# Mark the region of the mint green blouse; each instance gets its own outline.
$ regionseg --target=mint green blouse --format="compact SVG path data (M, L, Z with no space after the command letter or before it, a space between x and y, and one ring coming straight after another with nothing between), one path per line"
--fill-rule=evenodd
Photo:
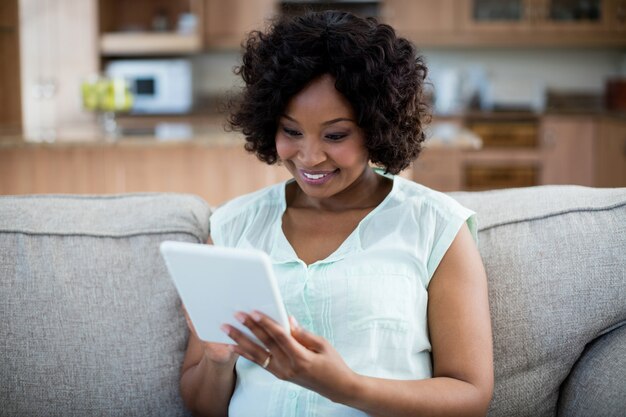
M476 240L475 214L446 195L395 175L392 190L380 204L366 216L336 251L326 258L308 266L299 259L282 231L282 216L286 207L284 182L235 199L218 208L210 219L212 239L216 245L264 250L270 256L288 314L293 315L304 328L327 339L337 350L351 369L362 375L403 380L425 379L432 376L432 371L427 324L428 284L443 256L465 221ZM365 416L363 412L332 402L316 393L289 382L281 381L259 366L240 357L236 364L236 384L229 408L230 417Z

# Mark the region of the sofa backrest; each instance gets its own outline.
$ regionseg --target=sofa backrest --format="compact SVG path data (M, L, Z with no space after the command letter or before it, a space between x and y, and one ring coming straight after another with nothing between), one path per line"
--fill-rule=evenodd
M205 242L208 235L209 207L196 196L165 194L85 197L75 196L48 196L0 197L0 382L0 416L186 416L178 390L178 380L186 342L186 326L175 290L169 279L158 250L161 241L170 239L192 242Z
M626 333L617 330L626 323L626 189L595 189L576 186L545 186L539 187L470 193L451 193L458 201L477 212L479 247L487 271L494 342L495 372L495 390L489 416L554 416L558 411L567 415L622 416L626 407L626 367L611 369L596 363L598 370L588 387L579 390L579 381L568 377L577 363L588 361L603 362L598 349L587 352L586 346L601 336L620 338L621 352L614 352L613 357L626 361ZM572 407L572 391L576 389L577 407ZM562 386L568 390L558 403ZM573 414L575 408L581 414Z
M90 416L186 416L178 391L180 368L186 346L187 330L178 299L157 249L163 239L200 242L207 240L209 207L197 197L171 194L148 194L105 197L56 196L0 197L0 416ZM494 341L496 387L489 416L617 415L626 408L624 397L626 345L626 189L595 189L571 186L549 186L451 195L478 213L479 247L487 270Z

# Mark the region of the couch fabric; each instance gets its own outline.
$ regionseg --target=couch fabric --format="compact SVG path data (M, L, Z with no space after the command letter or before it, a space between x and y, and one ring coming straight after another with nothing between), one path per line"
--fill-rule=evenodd
M178 393L178 377L188 334L177 297L157 250L161 240L206 241L210 208L196 196L168 194L144 194L105 197L53 196L0 197L0 405L0 416L71 416L96 415L187 416ZM480 249L488 275L494 342L496 387L489 415L494 416L618 415L626 406L625 332L626 303L626 189L595 189L572 186L550 186L471 193L450 194L478 214Z
M576 186L544 186L531 188L452 194L458 201L477 212L479 227L479 247L488 276L490 304L493 329L496 385L490 411L493 416L552 416L556 414L560 387L588 344L606 332L626 324L626 189L595 189ZM621 395L597 406L602 407L588 416L605 416L617 410L626 410L626 367L598 376ZM579 390L580 398L589 394L584 390Z
M169 239L203 243L207 239L209 210L205 202L196 197L164 194L102 197L54 196L0 197L0 416L186 416L178 390L178 377L186 344L185 321L179 310L179 301L158 254L159 242Z

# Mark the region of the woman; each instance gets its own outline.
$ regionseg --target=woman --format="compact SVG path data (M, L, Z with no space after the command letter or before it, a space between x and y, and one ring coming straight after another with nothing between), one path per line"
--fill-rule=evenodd
M427 114L422 92L427 69L409 41L397 37L391 27L346 13L330 11L279 20L266 32L253 32L247 40L243 63L238 72L245 82L244 98L230 118L231 125L245 134L247 149L269 164L279 162L295 177L291 180L233 200L216 211L211 218L211 241L217 245L258 248L270 254L291 323L290 334L260 312L240 312L235 316L268 347L259 346L231 326L222 327L236 344L232 346L201 342L192 330L181 376L181 392L186 405L198 416L346 416L485 415L492 395L493 377L490 322L485 272L476 247L474 213L444 195L395 175L418 157L424 137L422 124ZM383 167L375 171L369 163Z

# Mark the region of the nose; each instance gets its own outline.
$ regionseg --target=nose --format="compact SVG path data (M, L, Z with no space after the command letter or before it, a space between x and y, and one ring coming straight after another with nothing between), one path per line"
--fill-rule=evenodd
M301 164L305 167L312 168L320 164L326 160L326 155L322 141L312 138L304 138L301 142L301 146L298 153L298 158Z

